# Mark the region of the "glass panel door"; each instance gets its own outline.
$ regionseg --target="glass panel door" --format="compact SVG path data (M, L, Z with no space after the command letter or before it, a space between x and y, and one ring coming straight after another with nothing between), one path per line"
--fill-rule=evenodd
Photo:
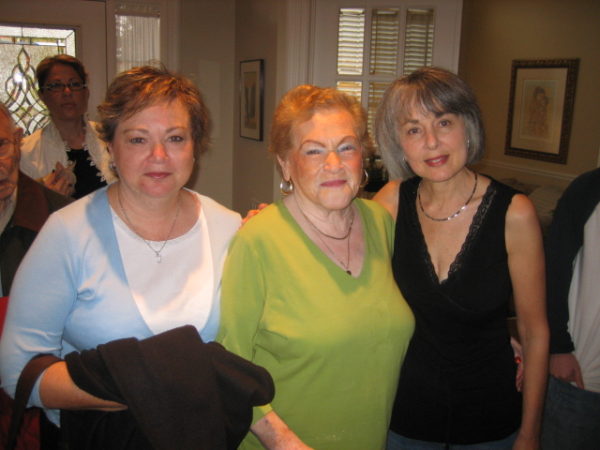
M26 134L30 134L38 128L44 126L48 120L48 112L45 106L38 96L35 80L35 69L38 63L45 57L59 54L68 54L76 56L76 34L74 29L68 28L44 28L36 26L15 26L7 24L0 24L0 100L7 106L18 126L22 127Z

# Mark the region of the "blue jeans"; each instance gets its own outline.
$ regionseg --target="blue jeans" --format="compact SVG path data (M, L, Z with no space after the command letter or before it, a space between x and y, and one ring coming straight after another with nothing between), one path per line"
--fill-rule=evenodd
M541 445L544 450L595 450L600 449L600 393L583 390L550 375L547 392L542 428Z
M510 450L517 436L517 431L507 437L500 440L467 445L461 444L448 444L424 441L407 438L391 431L388 433L387 450L499 450L503 449Z

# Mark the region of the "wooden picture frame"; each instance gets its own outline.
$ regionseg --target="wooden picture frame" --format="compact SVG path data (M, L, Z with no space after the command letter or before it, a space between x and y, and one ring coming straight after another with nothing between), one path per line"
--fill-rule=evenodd
M264 93L264 59L258 59L256 60L246 60L240 62L240 90L239 94L240 102L240 136L245 138L262 141L263 137L263 115Z
M573 111L579 59L556 59L554 60L513 60L512 67L505 154L510 155L562 164L566 165Z

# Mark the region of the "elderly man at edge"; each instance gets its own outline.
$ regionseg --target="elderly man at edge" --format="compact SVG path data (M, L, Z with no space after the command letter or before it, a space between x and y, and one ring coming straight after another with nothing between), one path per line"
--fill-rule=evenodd
M69 203L68 199L40 185L19 170L20 149L22 130L16 126L8 110L4 104L0 103L0 265L1 281L0 292L4 295L8 295L14 275L20 262L43 224L51 213Z
M68 199L39 184L19 170L20 149L22 134L22 130L16 126L6 106L0 102L0 291L0 295L7 296L10 290L15 273L20 263L43 224L51 213L69 203ZM9 420L13 402L4 391L0 389L0 410L3 416L0 421ZM32 427L23 442L28 446L37 445L39 437L37 429L37 415L33 413L29 422ZM0 321L0 331L3 326Z

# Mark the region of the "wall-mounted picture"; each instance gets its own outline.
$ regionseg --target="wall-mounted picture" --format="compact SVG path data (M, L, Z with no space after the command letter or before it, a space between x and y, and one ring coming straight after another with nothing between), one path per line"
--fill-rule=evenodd
M262 131L263 127L263 96L264 90L263 81L264 59L258 59L256 60L240 61L240 136L246 138L252 139L260 141L263 139Z
M568 151L579 59L557 59L555 60L513 60L512 66L506 147L505 154L557 163L566 164Z

